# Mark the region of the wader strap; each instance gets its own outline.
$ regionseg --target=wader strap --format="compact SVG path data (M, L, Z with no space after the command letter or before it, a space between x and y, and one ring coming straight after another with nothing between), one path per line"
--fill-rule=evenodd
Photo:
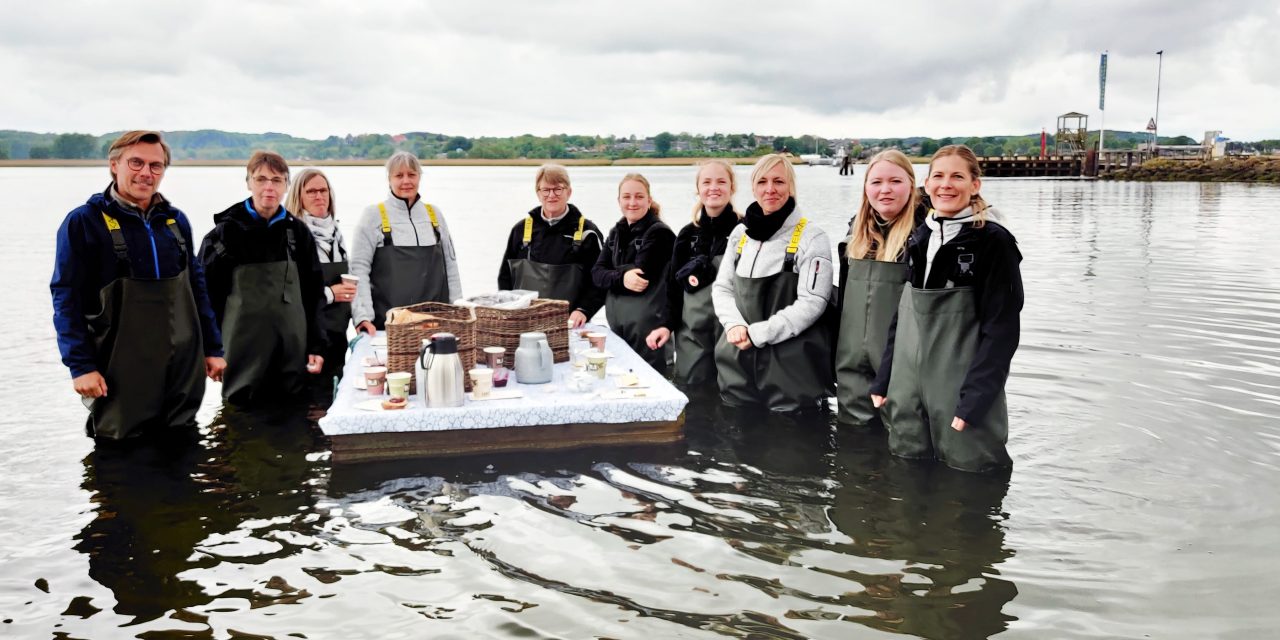
M385 203L379 203L378 206L381 218L381 228L384 238L384 246L394 246L393 243L391 233L391 228L386 208Z
M583 241L583 235L585 223L585 216L580 216L577 228L573 236L573 247L576 251L580 247Z
M296 241L293 228L287 228L286 231L287 255L289 260L293 261L296 254Z
M132 275L131 265L129 260L127 248L121 227L118 221L103 210L102 216L110 235L119 270L123 273Z
M166 228L171 233L179 247L180 253L180 263L185 268L188 261L188 249L185 239L177 225L176 219L169 218L166 224Z
M748 240L748 236L744 232L742 236L740 236L740 240L737 245L734 261L735 268L736 267L741 256L742 251Z
M795 258L803 231L807 223L807 218L801 218L798 222L794 230L786 249L786 253L784 259L783 272L792 271L796 271Z
M531 243L533 226L533 221L532 216L527 215L524 221L522 240L522 249L525 253L525 257L528 258L529 252L529 247Z
M381 218L381 229L384 236L384 246L394 246L391 237L391 228L386 208L385 203L379 203L378 205ZM434 209L432 205L424 203L429 218L438 244L441 242L441 234L439 228L439 223ZM526 238L529 235L528 226L526 229Z
M441 243L441 234L439 230L439 225L435 211L432 205L424 203L427 212L434 232L437 243Z

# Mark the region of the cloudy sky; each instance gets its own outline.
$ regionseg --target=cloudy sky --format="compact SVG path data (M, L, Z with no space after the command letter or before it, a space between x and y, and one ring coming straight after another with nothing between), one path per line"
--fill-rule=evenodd
M95 1L49 0L10 6L0 27L0 129L101 133L130 128L278 131L313 138L345 133L427 131L469 136L562 133L640 135L670 131L873 137L1023 134L1054 126L1056 115L1074 110L1091 115L1090 128L1098 128L1098 54L1110 50L1105 127L1140 131L1155 111L1157 50L1165 50L1160 105L1161 134L1199 136L1213 128L1236 140L1280 138L1280 3L1269 0L1208 3L1159 0L957 2L751 1L506 1L432 2L421 0Z

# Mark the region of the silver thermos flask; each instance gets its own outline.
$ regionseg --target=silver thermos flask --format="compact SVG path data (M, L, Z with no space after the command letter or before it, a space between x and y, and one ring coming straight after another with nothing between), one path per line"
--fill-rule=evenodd
M464 406L464 373L458 353L458 341L455 335L448 333L437 333L432 335L430 341L423 341L416 368L418 378L417 382L418 390L427 408L452 407Z

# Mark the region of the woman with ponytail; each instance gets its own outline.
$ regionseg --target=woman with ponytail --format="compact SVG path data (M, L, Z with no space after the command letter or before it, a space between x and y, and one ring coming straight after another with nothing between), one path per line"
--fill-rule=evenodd
M912 232L923 220L927 211L918 206L914 169L906 156L898 150L886 150L870 158L864 180L864 194L861 206L851 225L850 235L843 252L840 329L837 342L836 363L838 414L841 421L861 425L869 424L880 413L872 406L869 391L879 369L888 338L889 328L907 278L906 245Z
M612 331L625 340L630 347L663 376L667 375L668 349L651 349L646 343L647 336L665 321L667 281L675 235L659 217L660 205L652 199L648 180L639 173L631 173L623 177L618 188L618 202L622 217L611 231L592 271L592 278L596 286L607 291L605 303L607 320Z
M741 218L733 207L732 198L736 189L733 167L725 160L714 159L701 162L695 177L695 201L692 221L677 234L670 270L671 276L667 284L667 311L664 325L652 331L647 338L647 345L652 349L659 349L674 337L675 351L675 382L685 385L699 385L716 381L714 349L722 334L722 328L715 315L710 288L725 252L729 235Z
M949 145L937 150L930 164L926 187L933 206L924 224L915 230L907 247L908 282L892 326L879 373L871 389L873 405L882 410L893 454L910 458L935 458L956 469L975 472L1006 471L1013 464L1006 450L1008 419L1004 387L1019 340L1023 290L1019 265L1022 259L1015 238L1002 224L989 219L989 207L980 194L980 170L976 156L964 145Z

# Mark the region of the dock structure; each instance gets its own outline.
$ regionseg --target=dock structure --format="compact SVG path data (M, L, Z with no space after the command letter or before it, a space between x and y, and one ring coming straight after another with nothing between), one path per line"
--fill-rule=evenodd
M1079 177L1085 174L1085 157L1080 155L1042 156L993 156L978 158L983 177Z

